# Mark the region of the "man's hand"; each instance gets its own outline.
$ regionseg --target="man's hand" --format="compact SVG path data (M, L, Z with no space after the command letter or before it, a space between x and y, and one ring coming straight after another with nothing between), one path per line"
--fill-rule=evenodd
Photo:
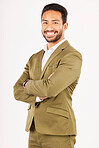
M41 98L39 96L40 100L44 100L45 99L49 97Z
M54 73L54 72L47 78L49 79Z

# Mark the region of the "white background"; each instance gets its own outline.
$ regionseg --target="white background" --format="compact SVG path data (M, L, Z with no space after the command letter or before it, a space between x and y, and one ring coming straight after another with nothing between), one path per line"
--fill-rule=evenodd
M75 48L82 53L83 59L82 71L80 76L79 83L74 92L73 97L73 108L76 116L77 124L77 131L78 133L75 148L99 148L99 86L99 45L98 47L99 41L99 7L99 0L61 0L35 0L0 0L0 148L28 148L28 133L24 131L27 114L27 108L28 104L15 100L13 94L13 86L23 71L26 63L31 55L36 52L42 49L43 45L46 43L42 36L41 31L41 11L45 5L52 2L56 2L62 5L67 8L68 12L68 21L69 25L67 30L65 34L65 37L69 42Z

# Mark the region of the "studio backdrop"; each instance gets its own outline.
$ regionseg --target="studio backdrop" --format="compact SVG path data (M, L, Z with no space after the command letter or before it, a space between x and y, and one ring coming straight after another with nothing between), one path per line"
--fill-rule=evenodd
M99 65L99 4L99 0L82 0L84 1L76 0L35 0L0 0L0 148L28 148L28 134L25 130L25 126L27 114L27 110L28 104L18 101L16 101L13 95L13 87L15 83L18 79L24 70L25 65L31 55L37 52L42 49L46 42L42 36L41 29L41 12L44 6L47 4L54 2L58 3L64 6L68 11L68 19L67 17L68 24L68 28L65 33L65 37L74 48L81 52L83 59L81 74L78 85L77 86L72 97L73 97L73 107L76 118L77 124L77 135L75 148L98 148L99 146L98 138L99 128L99 91Z

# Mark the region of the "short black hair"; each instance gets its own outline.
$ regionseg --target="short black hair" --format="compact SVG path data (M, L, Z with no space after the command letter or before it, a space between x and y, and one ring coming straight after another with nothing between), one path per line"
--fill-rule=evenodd
M49 4L45 6L44 7L41 14L41 20L44 13L45 12L49 10L59 11L62 15L63 24L67 22L67 17L68 13L66 9L66 8L63 7L63 6L56 3L53 3Z

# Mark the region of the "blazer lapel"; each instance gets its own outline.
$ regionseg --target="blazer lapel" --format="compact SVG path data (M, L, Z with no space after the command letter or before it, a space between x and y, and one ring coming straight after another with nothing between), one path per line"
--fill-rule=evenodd
M46 70L51 61L63 50L65 49L63 48L66 48L69 44L69 42L67 40L65 41L60 45L56 48L49 58L44 66L43 70L42 70L40 79L42 79L42 77L43 77Z

